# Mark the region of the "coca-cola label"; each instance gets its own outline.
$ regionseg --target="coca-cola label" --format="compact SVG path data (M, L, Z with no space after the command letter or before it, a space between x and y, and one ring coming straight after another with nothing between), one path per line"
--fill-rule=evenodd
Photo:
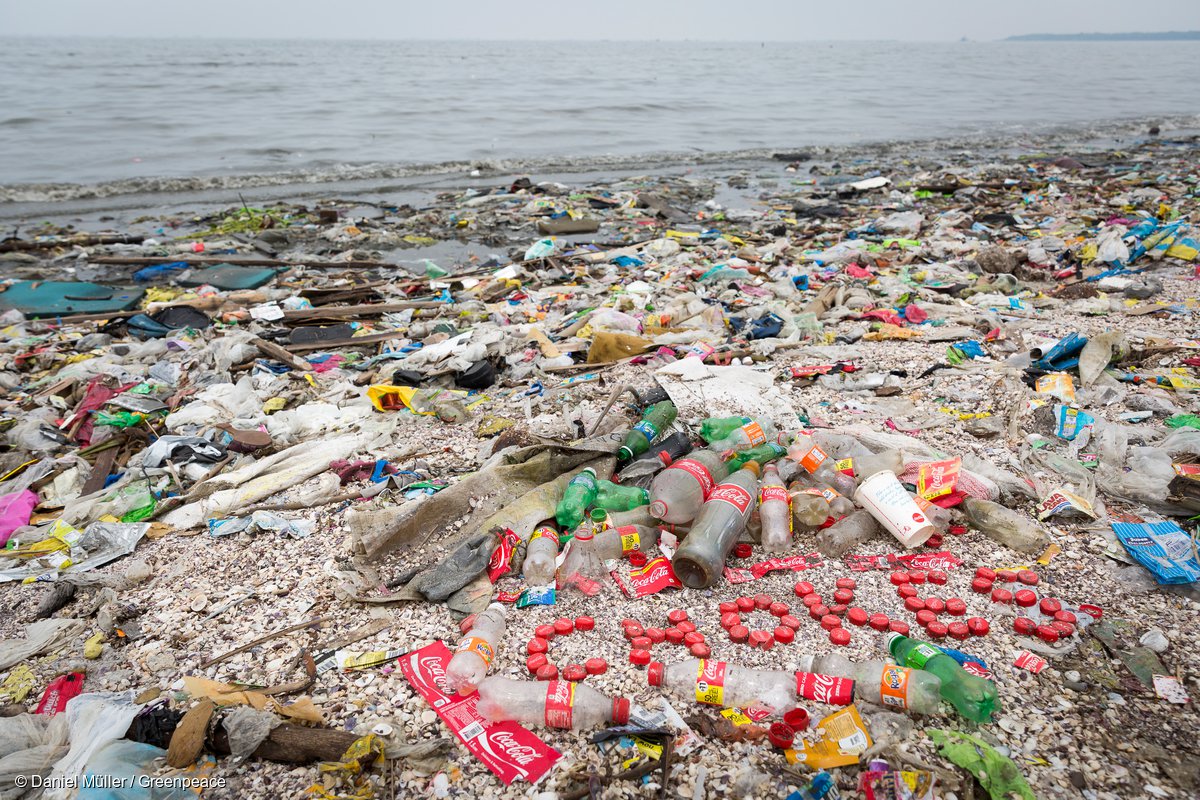
M917 487L918 495L926 499L933 499L953 492L957 483L961 466L961 459L955 458L949 460L923 463L918 467Z
M511 561L516 548L520 541L520 537L510 529L506 529L501 533L499 544L493 552L489 564L488 571L489 579L494 583L498 578L511 571Z
M495 601L497 602L509 604L516 603L520 599L522 594L521 592L499 591L495 596Z
M1016 658L1014 662L1014 666L1025 669L1034 674L1039 673L1046 668L1047 662L1042 658L1028 651L1022 651Z
M709 705L724 706L724 692L727 667L727 662L702 659L699 663L695 685L695 697L697 702Z
M799 571L822 566L823 562L820 554L815 552L808 554L801 554L778 558L773 558L751 565L749 569L755 578L760 578L771 572L783 570Z
M548 681L545 700L544 717L545 724L549 727L569 730L572 726L572 713L575 696L575 683L568 681L557 681Z
M749 442L749 446L756 446L766 441L766 436L762 428L758 422L752 422L743 426L742 429L745 433Z
M893 665L885 665L882 671L880 685L880 701L882 705L903 709L908 709L908 688L911 672L909 668Z
M616 529L617 534L619 534L621 542L623 556L629 553L640 549L640 535L635 525L621 527Z
M756 579L754 574L749 569L733 568L726 566L723 571L724 576L727 582L733 585L750 582Z
M765 503L771 501L781 501L791 506L791 497L784 486L769 485L760 487L759 502L760 506Z
M698 461L690 459L683 459L672 464L668 469L678 469L686 472L695 478L702 490L704 499L707 500L715 484L711 474L704 464Z
M901 555L893 554L871 555L857 555L849 554L844 557L844 566L853 571L863 571L875 569L894 569L901 567L908 569L935 570L950 570L960 565L964 562L947 550L934 553L912 553Z
M744 518L748 517L752 498L751 494L744 488L737 484L731 483L722 483L713 488L706 502L724 502L734 507Z
M978 662L968 660L961 663L963 670L971 674L995 682L995 675L988 669Z
M684 588L674 572L670 560L661 556L648 562L644 567L630 571L628 576L623 576L618 572L613 572L612 577L625 594L631 598L638 598L658 593L668 588Z
M815 673L798 671L796 675L797 685L797 694L809 700L837 705L848 705L853 701L854 685L854 680Z
M442 642L435 642L425 647L408 653L400 661L401 671L410 684L433 708L469 751L507 785L518 779L523 779L535 784L547 773L561 756L530 731L513 721L491 723L483 719L477 710L478 694L460 697L445 692L445 671L452 654Z

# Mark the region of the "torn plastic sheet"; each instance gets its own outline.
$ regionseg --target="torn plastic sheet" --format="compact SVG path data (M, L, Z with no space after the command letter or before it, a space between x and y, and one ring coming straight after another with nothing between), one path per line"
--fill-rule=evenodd
M150 527L149 523L113 523L95 522L88 526L79 538L71 544L69 554L59 550L47 552L45 556L22 562L15 559L0 559L0 566L7 567L0 570L0 582L12 581L35 577L41 581L52 581L64 574L75 574L95 569L132 552ZM67 557L70 563L64 566L63 556Z

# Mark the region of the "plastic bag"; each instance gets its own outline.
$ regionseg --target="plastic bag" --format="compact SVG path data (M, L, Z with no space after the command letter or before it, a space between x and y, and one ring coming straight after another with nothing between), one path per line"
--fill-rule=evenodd
M88 762L84 779L75 800L195 800L196 795L184 778L177 778L172 786L168 776L157 776L153 784L142 785L136 778L155 774L158 766L155 762L166 757L166 751L149 744L123 740L118 740L108 744L96 752ZM109 780L96 780L103 777ZM110 787L105 784L117 784Z
M69 702L64 715L67 721L71 746L69 752L54 767L51 780L63 788L53 788L46 792L46 797L55 800L64 800L74 792L69 786L75 783L92 757L109 743L122 738L142 706L133 702L134 693L130 691L123 693L92 693L80 695Z
M222 719L221 724L227 733L231 754L236 763L240 763L250 756L266 739L273 728L281 724L281 720L272 713L242 706L229 710Z

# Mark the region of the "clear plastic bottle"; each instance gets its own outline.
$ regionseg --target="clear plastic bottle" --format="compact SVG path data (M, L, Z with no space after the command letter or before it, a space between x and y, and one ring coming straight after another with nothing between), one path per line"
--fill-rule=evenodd
M479 686L479 698L477 709L481 716L492 722L509 720L528 725L543 725L554 728L577 730L586 730L605 725L623 725L629 723L630 701L622 697L609 698L590 686L566 681L525 681L493 676L484 680Z
M921 715L938 714L940 709L940 679L932 673L891 664L877 660L854 663L836 652L822 655L801 657L798 668L802 671L853 679L855 683L855 694L860 700Z
M792 501L791 506L793 517L797 525L804 527L811 528L821 525L827 520L831 513L829 502L820 490L806 485L807 481L799 480L793 482L789 488L789 493Z
M728 475L728 468L718 454L705 450L696 450L684 459L675 462L656 477L651 486L649 511L653 516L671 524L688 523L695 518L712 489Z
M887 649L900 664L934 673L940 680L940 692L943 699L951 703L964 718L979 723L987 723L999 708L995 683L965 671L957 661L931 644L893 633L887 637Z
M769 464L764 468L759 493L759 509L762 546L767 553L782 553L790 547L792 540L792 522L791 499L774 464Z
M460 641L446 669L446 683L448 688L461 694L470 694L484 678L493 660L497 646L506 629L504 605L492 603L486 610L477 616L473 626Z
M627 511L642 505L646 505L649 501L649 492L645 489L629 486L624 486L605 480L599 480L596 497L593 503L595 507L607 510L622 511Z
M674 556L672 564L676 575L682 583L692 588L705 588L713 584L720 575L729 553L744 530L752 510L753 500L757 493L759 470L757 462L751 461L714 488L698 514L690 532Z
M599 580L608 574L602 557L598 550L594 536L607 528L607 513L598 509L592 512L591 524L580 525L569 544L569 549L559 571L560 583L569 586L574 585L579 578Z
M764 670L742 667L715 660L688 659L671 665L654 662L649 665L647 674L649 685L662 687L675 697L720 707L743 707L762 702L778 710L796 704L796 673L780 670Z
M522 571L528 586L548 586L554 582L556 570L556 560L559 550L558 531L546 521L537 527L528 541Z
M645 551L655 546L661 533L658 528L636 525L627 525L619 527L608 527L594 533L593 548L600 557L605 560L621 558L634 551Z
M866 478L880 471L891 471L899 475L903 470L903 456L899 450L890 449L868 455L861 455L852 458L852 468L854 472L854 479L858 484Z
M997 503L969 496L962 504L967 517L971 524L993 540L1016 551L1029 554L1036 554L1044 550L1048 542L1048 538L1044 531L1025 515L1013 511Z
M598 479L594 468L587 467L572 478L565 489L556 509L556 519L559 525L568 531L576 528L583 520L588 507L592 505L595 500L598 489Z
M741 450L760 445L764 443L773 441L778 444L776 431L773 424L768 420L763 419L746 424L734 429L728 436L709 442L709 449L715 452L720 453L731 450Z
M952 521L952 514L949 509L943 508L925 499L918 495L914 495L914 500L923 513L934 527L941 533L945 533Z
M821 446L812 441L810 437L802 436L789 446L787 457L800 464L813 479L832 488L841 495L853 495L857 484L854 478L841 472L835 468L833 458L829 456Z
M824 555L832 558L841 557L856 547L883 533L884 529L868 511L859 509L827 528L817 533L817 543L819 551Z

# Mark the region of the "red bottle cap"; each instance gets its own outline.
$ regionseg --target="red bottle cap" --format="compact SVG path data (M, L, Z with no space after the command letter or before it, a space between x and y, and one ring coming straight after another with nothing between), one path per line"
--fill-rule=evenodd
M1060 610L1055 613L1054 616L1055 621L1061 621L1073 624L1077 624L1077 618L1074 613L1066 610Z
M965 623L961 622L954 622L947 626L949 635L953 638L959 640L964 640L968 638L970 634L969 626Z
M1017 574L1017 579L1020 583L1031 586L1035 586L1040 582L1037 574L1030 570L1020 570Z
M676 627L674 628L670 628L665 631L665 637L667 641L672 644L682 644L685 636L686 636L686 632Z
M624 633L627 639L632 639L636 637L644 635L644 629L640 624L634 623L631 625L626 625L624 628Z
M1060 633L1060 638L1066 638L1074 635L1076 628L1075 624L1059 620L1055 620L1050 623L1050 626Z
M666 638L666 634L664 630L660 628L647 628L644 632L645 636L651 640L655 644L663 642Z
M1036 627L1036 635L1043 641L1050 644L1057 642L1060 637L1059 631L1053 627L1048 625L1041 625Z
M737 607L739 611L746 612L753 610L755 607L754 599L751 597L741 597L736 600Z
M719 611L721 614L737 612L739 610L736 602L728 601L724 601L719 604Z
M984 594L991 592L993 587L993 581L982 578L975 578L972 582L972 590L977 593Z
M748 543L740 543L735 545L733 553L736 558L743 559L751 557L753 553L752 545Z
M933 533L923 544L924 547L933 549L940 548L943 543L943 537L941 533Z
M772 598L768 595L764 593L761 593L754 596L754 600L755 608L762 610L769 608L772 602Z
M773 747L780 749L790 749L794 741L795 733L794 729L783 722L776 722L771 724L768 730L768 738Z
M1008 583L1016 582L1018 578L1018 573L1014 570L1005 569L1003 570L998 570L996 574L997 580L1001 582Z
M695 631L697 628L696 624L690 620L683 620L675 625L675 627L686 634Z
M585 668L588 674L595 675L606 673L608 666L607 662L605 659L597 657L588 660L585 664Z
M776 617L782 617L788 614L791 608L787 604L780 602L772 602L769 607L770 614Z
M889 626L890 621L886 614L878 613L870 615L869 624L873 629L880 631L887 630Z
M897 595L901 598L915 597L918 593L917 587L911 584L907 583L897 587Z
M854 592L849 589L837 589L833 595L835 602L842 604L848 604L854 600Z
M648 665L647 674L648 685L653 686L661 686L664 674L664 664L660 662L654 662Z
M921 598L915 596L906 598L904 602L905 608L909 611L914 612L919 611L925 608L925 601Z
M889 620L888 629L893 632L903 635L908 635L910 628L907 623L899 620Z
M1043 615L1051 617L1061 610L1061 602L1053 598L1041 598L1039 605L1039 609Z
M966 610L966 602L959 598L950 598L945 601L945 612L951 615L958 616L965 614Z
M638 620L630 618L626 618L621 621L622 627L628 627L632 625L639 625L641 624Z
M588 674L586 669L583 665L577 664L572 664L565 667L562 672L564 679L570 682L579 682L585 680Z
M749 640L750 630L744 625L736 625L728 630L731 641L738 643L743 643Z
M839 617L832 615L826 615L820 618L820 626L826 630L831 630L841 627L841 620Z
M684 644L689 647L694 644L705 642L705 635L697 631L692 631L685 634L684 640Z
M646 554L640 550L633 550L628 553L627 559L632 567L644 567L648 561Z
M567 618L561 618L554 621L553 627L556 634L563 636L571 634L574 630L574 620Z
M964 535L968 530L965 525L957 524L948 527L947 532L953 535L958 536Z
M584 632L593 630L595 625L595 621L593 617L587 616L579 616L574 621L575 630Z
M946 609L946 604L942 599L934 597L925 599L925 608L937 614L941 613Z
M992 602L1008 604L1013 602L1014 596L1012 591L1006 589L993 588L991 595Z
M552 625L548 624L537 626L534 631L536 636L547 641L554 638L556 634L555 627Z
M636 650L647 650L651 648L653 644L652 640L648 637L644 636L639 636L630 640L631 647Z
M1026 589L1016 592L1015 597L1016 605L1027 608L1037 604L1038 600L1037 594L1031 590Z
M842 617L846 612L848 606L844 604L836 604L829 607L829 613L835 616Z
M909 582L916 584L924 584L927 579L927 575L925 571L917 570L908 571Z
M784 722L790 726L796 731L803 731L808 728L810 720L809 714L805 708L797 707L786 712L783 717Z
M764 649L771 649L774 643L774 640L770 632L763 630L755 630L750 633L749 638L749 642L752 647Z
M997 575L996 571L986 567L978 567L975 572L975 577L983 579L993 583L996 579Z
M541 667L548 663L548 659L544 653L535 653L527 658L526 665L529 672L535 675Z
M942 639L948 634L948 627L945 623L937 622L935 621L926 627L926 631L929 636L934 639Z
M972 617L967 620L967 626L970 633L975 636L984 636L990 631L990 623L985 619L978 617Z
M731 612L722 615L720 621L721 627L727 630L733 626L739 624L741 621L739 614Z
M466 617L459 623L460 631L461 633L465 634L472 629L478 615L477 613L472 613Z
M1022 635L1031 635L1036 631L1037 627L1036 623L1027 617L1018 617L1014 619L1013 626L1014 631Z
M851 635L849 631L840 627L829 631L829 636L830 640L834 645L845 646L849 644L851 639Z
M927 573L928 579L931 583L942 585L946 584L948 580L948 575L946 572L939 570L932 570Z
M849 577L844 577L836 579L835 587L839 589L848 589L852 590L856 588L856 579Z
M674 609L668 612L667 619L673 626L685 620L689 619L688 612L683 609Z
M802 597L802 602L805 606L810 608L816 605L820 605L822 603L822 599L821 595L814 592L815 593L809 593Z
M629 699L622 697L616 697L613 699L612 714L612 719L614 724L619 725L626 725L629 721L631 707Z
M786 626L780 625L773 630L773 637L777 642L785 644L794 641L795 630Z
M809 612L810 617L815 620L819 620L824 616L829 615L829 608L823 605L815 605L810 607Z
M558 670L555 665L547 663L541 666L537 671L535 676L537 680L546 681L556 680L558 677Z
M528 642L526 649L528 654L544 653L548 651L548 641L540 637L535 637Z
M781 625L791 628L795 630L799 628L801 624L801 620L793 615L789 614L780 618L779 621Z
M847 618L850 623L860 627L867 624L869 617L868 613L864 609L857 607L847 609Z
M697 658L708 658L711 654L711 650L708 644L704 642L697 642L689 646L689 650L691 655Z
M923 627L927 627L932 623L937 621L937 616L933 611L926 609L917 611L916 616L916 620L919 625Z
M890 579L891 583L898 586L909 583L909 576L907 572L901 571L891 572Z
M802 581L796 583L794 587L794 592L796 596L801 597L814 593L815 589L812 583Z
M630 664L639 665L647 665L651 660L651 654L649 650L641 649L635 649L630 652L629 657Z

